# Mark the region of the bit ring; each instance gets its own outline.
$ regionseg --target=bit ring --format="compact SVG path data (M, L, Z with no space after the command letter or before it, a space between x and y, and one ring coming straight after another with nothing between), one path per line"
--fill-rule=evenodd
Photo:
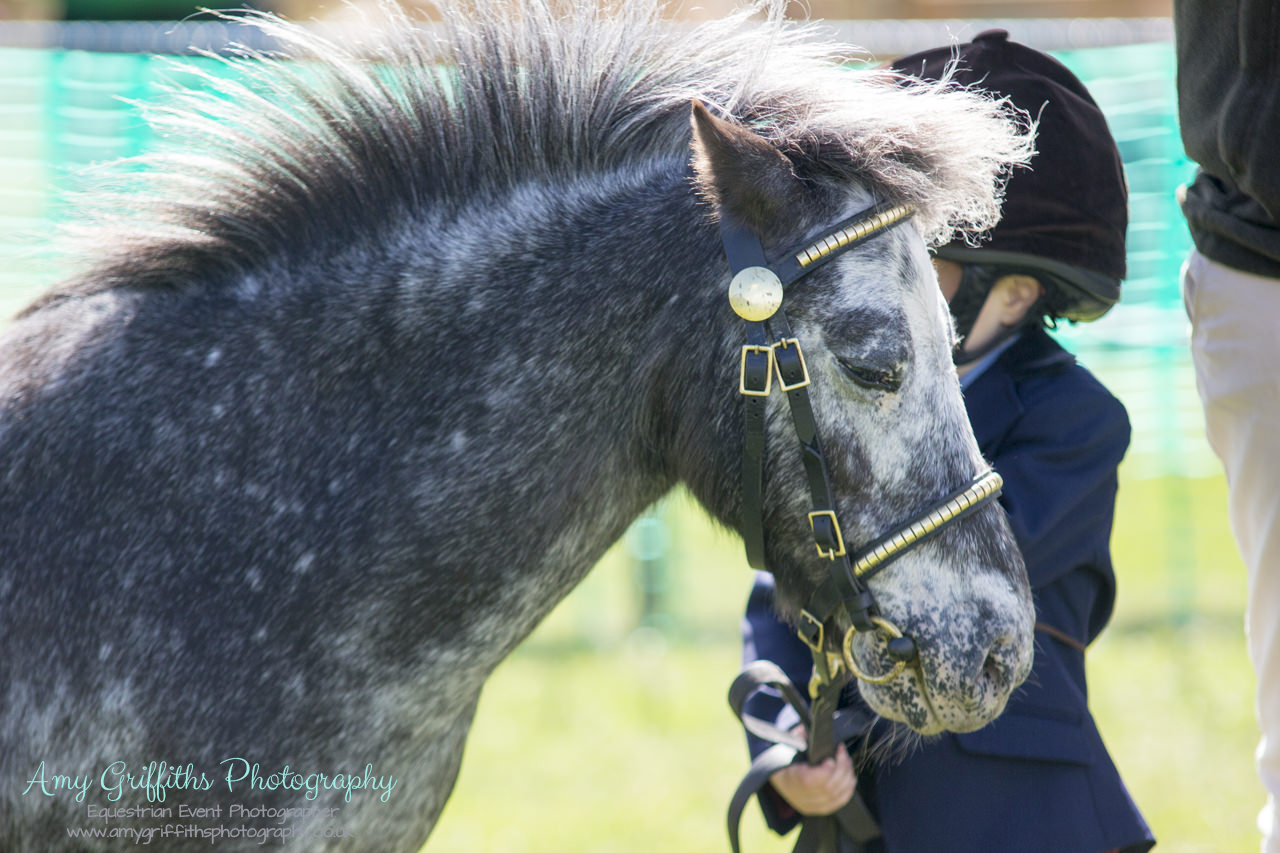
M861 671L855 663L852 652L852 641L858 630L854 627L850 627L844 637L841 648L841 656L845 665L855 677L871 684L885 684L891 681L904 671L907 661L903 660L897 660L888 673L880 676L871 676ZM871 616L871 621L876 627L888 635L890 640L900 638L904 635L891 621L879 616Z

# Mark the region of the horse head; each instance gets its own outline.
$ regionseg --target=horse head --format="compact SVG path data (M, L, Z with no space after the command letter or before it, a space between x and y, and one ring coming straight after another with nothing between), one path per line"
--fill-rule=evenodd
M780 270L820 255L833 257L814 272L793 271L781 312L745 315L747 327L786 322L803 377L788 378L777 346L730 333L725 342L724 362L743 373L723 379L718 392L731 398L735 413L753 404L762 406L765 484L758 514L763 517L762 563L777 579L780 606L811 642L842 650L848 669L862 677L861 692L872 709L924 733L973 730L993 720L1031 669L1034 616L1025 568L1002 509L983 501L997 489L974 439L952 361L954 330L929 259L923 228L908 218L915 206L880 202L892 191L873 184L837 146L814 140L770 140L695 103L693 114L695 176L703 198L718 214L723 229L754 235L768 268ZM888 553L893 564L877 567L862 614L842 606L815 614L815 598L856 597L859 577ZM831 585L833 559L868 543L883 545L848 572L850 583ZM748 472L729 522L743 530L751 554L752 475ZM743 443L743 415L720 419L717 440L737 454ZM789 413L786 400L803 380L812 415ZM772 392L746 375L753 358L763 364L761 377L787 393ZM964 515L954 523L938 523L939 507L947 517ZM899 633L911 638L904 655ZM834 256L847 241L857 246ZM729 314L730 328L745 325ZM772 299L783 302L781 286Z

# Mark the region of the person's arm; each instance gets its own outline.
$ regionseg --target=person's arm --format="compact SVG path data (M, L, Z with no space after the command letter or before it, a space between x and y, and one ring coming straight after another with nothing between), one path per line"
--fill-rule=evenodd
M767 660L777 665L797 687L803 695L807 695L807 687L812 671L812 659L808 649L800 639L796 631L777 614L774 604L774 581L769 573L757 572L742 625L744 664L757 660ZM781 698L771 691L759 691L745 702L746 713L772 723L783 729L789 729L800 723L799 717ZM748 739L750 751L753 758L771 745L749 734Z
M776 771L771 778L771 786L761 790L758 798L768 826L783 835L793 827L801 815L824 815L834 813L849 800L853 793L856 780L850 756L846 750L838 749L834 757L814 766L801 763ZM811 655L797 633L778 616L774 607L774 588L772 575L758 572L743 623L743 661L768 660L779 666L804 694L812 671ZM795 712L777 696L761 691L747 701L745 708L748 713L786 729L803 729ZM753 758L771 745L748 734L749 749Z

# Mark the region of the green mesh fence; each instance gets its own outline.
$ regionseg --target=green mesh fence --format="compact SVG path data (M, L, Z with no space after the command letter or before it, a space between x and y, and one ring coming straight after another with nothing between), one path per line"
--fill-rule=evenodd
M0 310L5 318L58 276L60 269L51 247L44 242L59 219L75 215L69 193L88 165L137 155L156 143L155 136L142 116L143 104L162 101L165 86L202 86L201 76L183 70L176 59L138 54L13 48L0 48ZM228 74L226 66L213 59L186 57L180 62L216 74Z
M1218 470L1206 446L1186 346L1186 331L1178 285L1178 269L1190 243L1173 194L1188 179L1193 170L1182 153L1176 125L1172 45L1166 42L1062 51L1057 54L1085 80L1106 113L1122 150L1131 191L1129 270L1122 303L1099 323L1060 329L1059 337L1126 402L1136 431L1126 470L1129 476L1208 476ZM163 99L162 83L199 85L199 77L181 72L170 59L139 54L0 47L0 310L6 317L57 276L56 260L41 244L56 220L67 213L65 195L77 169L95 162L137 154L156 142L141 116L140 103ZM207 69L219 67L215 60L184 58Z
M1175 198L1176 187L1189 181L1195 170L1183 153L1177 127L1173 48L1168 43L1070 51L1058 55L1083 78L1104 111L1121 149L1130 190L1129 271L1121 305L1097 323L1062 330L1061 336L1127 405L1135 430L1128 471L1130 476L1205 476L1220 471L1203 438L1203 424L1187 347L1187 325L1178 282L1179 268L1191 244Z

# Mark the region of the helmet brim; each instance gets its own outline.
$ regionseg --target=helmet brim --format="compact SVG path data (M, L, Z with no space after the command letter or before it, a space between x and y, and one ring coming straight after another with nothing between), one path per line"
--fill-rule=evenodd
M1090 322L1101 317L1120 300L1121 282L1103 274L1040 256L1016 252L951 245L947 245L934 250L935 257L963 264L988 264L1025 269L1043 278L1046 285L1058 288L1070 298L1068 304L1061 315L1074 322Z

